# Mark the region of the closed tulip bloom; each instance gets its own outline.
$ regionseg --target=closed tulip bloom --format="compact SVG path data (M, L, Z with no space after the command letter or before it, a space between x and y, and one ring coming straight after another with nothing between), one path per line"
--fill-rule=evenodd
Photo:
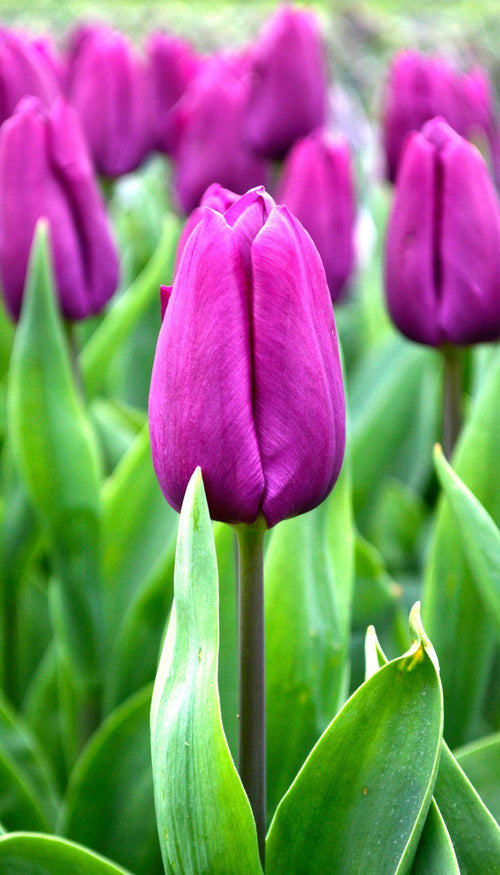
M277 198L279 202L285 204L310 234L322 258L330 292L333 302L339 298L352 271L354 262L354 250L353 239L355 216L355 197L349 150L344 140L332 140L325 131L320 130L297 142L290 152L286 160Z
M83 31L80 41L76 43L68 74L68 98L77 110L95 167L100 174L113 178L132 171L138 167L147 155L152 145L152 96L145 65L135 55L127 39L122 34L102 26L89 28Z
M0 28L0 124L11 116L20 100L27 95L35 96L41 100L45 105L50 106L60 90L60 85L48 61L30 40L13 31L6 28Z
M453 344L460 345L495 340L500 336L500 216L496 194L485 164L478 150L457 134L440 118L426 124L422 132L410 135L404 150L387 231L385 276L387 300L391 317L400 331L412 340L429 345Z
M179 134L174 173L174 183L178 201L182 209L189 214L198 204L208 185L216 182L241 194L266 180L266 164L254 155L243 141L242 130L245 108L246 92L244 83L234 71L234 65L223 58L216 58L206 65L187 90L177 106Z
M279 8L269 21L256 43L250 56L250 86L245 125L245 135L250 145L258 154L271 159L281 159L297 139L306 135L324 123L326 114L327 93L326 53L315 16L311 13L285 5Z
M58 97L48 112L36 98L24 98L15 113L0 129L0 280L6 304L14 319L19 318L30 250L37 221L43 216L49 221L51 250L60 309L67 319L79 319L98 312L115 291L118 281L118 258L76 113L62 98Z
M388 180L395 181L404 142L409 132L419 130L425 123L438 115L443 118L461 135L475 140L481 134L490 144L494 122L493 97L486 72L477 68L466 74L455 71L444 58L422 55L415 51L402 51L396 55L391 66L385 96L383 116L384 141Z
M154 136L156 148L171 154L175 148L173 137L171 112L172 108L198 73L203 62L188 43L176 36L159 32L150 35L147 46L149 61L149 71L153 93L153 114L155 130Z
M262 513L268 526L313 508L323 500L334 485L342 463L345 438L345 406L333 311L320 257L308 234L286 208L279 206L261 189L246 193L223 214L208 207L186 242L160 332L153 369L149 405L153 462L164 496L179 511L188 480L197 465L201 466L212 518L229 522L253 523Z

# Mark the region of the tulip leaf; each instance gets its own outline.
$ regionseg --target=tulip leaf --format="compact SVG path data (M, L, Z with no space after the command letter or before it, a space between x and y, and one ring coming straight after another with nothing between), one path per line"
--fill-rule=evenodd
M372 872L375 859L377 875L408 871L427 815L437 771L442 734L442 696L435 653L421 626L416 605L410 618L415 643L405 655L382 666L357 690L334 719L313 750L276 811L267 840L267 871L272 875L294 872Z
M460 532L466 557L486 610L490 612L496 623L498 636L500 639L500 531L482 505L453 470L444 457L441 448L437 446L434 455L436 469L441 484L449 501L452 513Z
M496 820L500 823L500 732L478 740L453 753L455 758L485 804Z
M224 523L215 523L213 527L218 569L219 587L219 624L220 634L218 682L224 731L232 754L236 759L238 751L238 725L239 691L238 661L235 655L238 651L238 623L236 553L235 534L232 527Z
M15 832L0 837L0 870L3 875L60 875L119 875L128 875L126 870L83 847L67 840L42 834L23 832Z
M450 875L460 875L460 871L451 839L440 811L434 799L431 803L419 842L410 875Z
M309 752L346 698L348 678L348 650L353 572L353 534L349 471L346 459L341 474L332 493L321 506L308 513L282 523L272 532L265 559L267 698L268 805L272 813L297 773Z
M92 689L95 684L100 632L99 577L99 475L94 443L88 422L75 389L61 322L56 308L54 286L48 250L48 226L41 220L37 227L31 254L23 306L12 352L9 397L9 425L13 448L24 483L49 540L56 578L53 585L52 602L55 623L66 657L83 689Z
M62 818L57 831L71 839L106 854L138 875L160 875L163 871L155 819L149 731L149 715L152 687L149 686L135 695L111 714L93 736L77 763L70 777Z
M438 654L445 699L445 735L448 743L454 747L464 743L477 731L486 691L495 641L495 625L478 588L479 582L470 571L466 556L466 543L454 520L448 496L443 495L438 504L436 524L425 575L423 598L424 622ZM457 475L473 493L498 526L500 522L500 470L498 464L500 450L500 353L498 353L487 378L483 381L453 458L453 465Z
M500 870L500 830L497 824L447 746L443 742L438 775L434 792L435 798L444 819L451 838L462 875L496 875Z
M50 762L58 786L62 791L65 787L67 778L67 752L69 745L64 737L65 727L64 722L61 718L60 699L60 669L57 645L54 639L49 645L39 664L37 669L30 682L23 701L23 716L32 732L36 737L41 745L47 758Z
M126 291L119 296L83 349L80 358L86 389L90 397L101 389L106 378L108 367L113 357L132 332L142 314L148 309L155 296L159 296L160 284L170 282L176 246L180 230L179 220L172 214L168 214L165 219L160 239L156 249L141 273Z
M152 753L156 811L165 871L173 872L261 873L255 826L249 804L229 752L222 725L217 684L218 640L218 591L216 557L212 529L200 474L197 469L188 485L180 519L174 583L174 606L155 684L151 713Z

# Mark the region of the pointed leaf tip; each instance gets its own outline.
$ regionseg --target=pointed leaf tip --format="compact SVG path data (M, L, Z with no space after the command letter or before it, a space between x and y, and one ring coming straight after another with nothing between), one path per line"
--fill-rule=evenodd
M422 656L421 650L425 651L431 660L437 672L439 673L439 664L437 656L433 646L424 629L421 618L421 604L418 600L411 609L409 617L409 627L413 642L407 655L413 655L416 661L419 657L419 652Z

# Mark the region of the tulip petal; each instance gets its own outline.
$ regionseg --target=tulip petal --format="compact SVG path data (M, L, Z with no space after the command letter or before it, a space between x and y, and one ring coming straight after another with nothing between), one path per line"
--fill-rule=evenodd
M153 462L164 496L179 511L190 476L196 467L201 466L212 518L229 522L254 522L258 514L264 488L264 480L253 419L249 287L241 262L235 233L218 212L204 207L204 215L186 242L160 333L153 368L149 407Z
M266 486L262 506L263 512L269 527L287 517L306 511L319 504L333 486L341 467L345 441L345 405L333 310L320 257L308 234L284 207L276 207L272 211L263 229L257 236L252 247L254 376L254 415Z

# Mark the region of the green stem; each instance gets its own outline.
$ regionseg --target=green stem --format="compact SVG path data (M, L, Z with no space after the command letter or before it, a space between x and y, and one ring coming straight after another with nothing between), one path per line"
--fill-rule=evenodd
M68 347L71 365L75 387L80 399L84 400L85 396L85 390L81 366L80 366L78 342L75 331L75 323L72 321L65 322Z
M239 663L239 773L250 802L256 824L260 858L264 869L266 821L266 718L265 695L265 643L264 620L263 549L266 528L264 520L260 520L254 525L238 525L236 529L238 549Z
M444 367L443 372L443 449L447 460L451 459L453 450L461 430L462 422L462 385L463 369L462 354L459 348L451 345L442 347L443 363Z

